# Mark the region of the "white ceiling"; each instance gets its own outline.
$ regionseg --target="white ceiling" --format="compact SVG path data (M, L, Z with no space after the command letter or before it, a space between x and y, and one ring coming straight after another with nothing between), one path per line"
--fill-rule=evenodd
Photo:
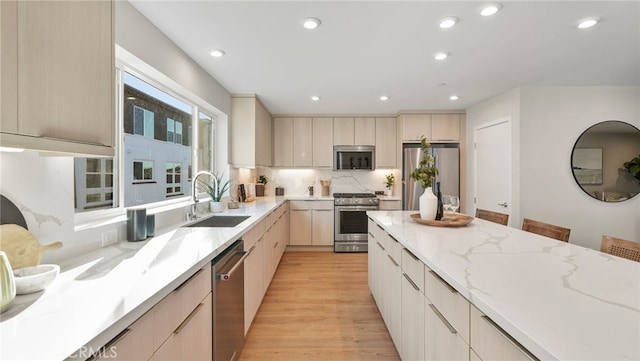
M640 1L505 1L500 12L491 17L480 17L480 1L294 1L284 2L262 1L147 1L130 1L135 7L227 89L232 94L257 94L272 114L387 114L405 110L465 109L486 99L519 86L547 85L562 86L619 85L640 85ZM574 28L577 21L588 16L598 16L602 21L593 28L582 30ZM310 16L320 18L323 24L313 32L301 27L302 19ZM461 20L454 28L445 30L438 28L438 20L446 16L456 16ZM432 54L443 50L451 54L446 61L435 61ZM214 59L208 53L215 48L224 49L226 56ZM310 95L322 96L321 102L310 101ZM380 102L379 95L390 96L388 102ZM460 100L449 100L450 94L459 94Z

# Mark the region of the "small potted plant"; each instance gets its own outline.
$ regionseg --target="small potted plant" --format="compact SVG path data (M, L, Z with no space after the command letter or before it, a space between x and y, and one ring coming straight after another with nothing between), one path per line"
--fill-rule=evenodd
M640 180L640 155L637 155L639 156L635 157L629 161L623 163L624 168L628 170L631 174L633 176L637 179Z
M416 169L410 174L410 178L419 182L424 189L423 195L419 197L420 218L427 220L434 220L437 212L437 198L432 189L433 180L438 173L438 170L435 166L435 160L429 151L430 145L424 136L421 139L421 148L423 155Z
M265 175L260 175L258 178L255 188L256 194L256 196L264 196L265 191L265 187L268 181Z
M392 195L392 190L394 183L395 180L394 175L393 173L388 173L390 174L385 175L386 180L385 185L387 189L386 192L387 197Z
M224 204L220 201L223 195L229 188L229 180L222 182L222 175L218 175L217 172L214 176L216 182L211 181L211 183L201 180L199 183L200 189L207 193L211 198L210 204L210 208L211 212L222 212L224 209Z

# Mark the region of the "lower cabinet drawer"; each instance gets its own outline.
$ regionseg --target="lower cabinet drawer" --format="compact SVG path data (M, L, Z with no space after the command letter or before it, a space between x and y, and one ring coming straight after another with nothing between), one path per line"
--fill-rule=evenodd
M463 340L459 334L442 315L433 304L429 303L427 299L425 310L425 360L439 360L462 361L469 361L469 345Z
M470 303L463 297L450 285L432 270L425 266L425 295L428 299L451 325L465 342L469 344L469 325Z
M421 293L424 293L424 270L425 266L424 263L413 254L409 249L403 248L401 252L401 267L403 271L419 289ZM389 241L393 243L393 241L389 236Z
M538 359L521 345L488 317L475 307L471 305L471 350L482 360L529 361Z

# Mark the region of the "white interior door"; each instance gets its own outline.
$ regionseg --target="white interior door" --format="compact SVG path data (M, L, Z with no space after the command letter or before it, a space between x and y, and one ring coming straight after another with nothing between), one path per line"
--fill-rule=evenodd
M475 193L474 197L476 209L479 208L511 215L512 173L511 169L512 159L511 132L511 118L506 118L478 126L474 128L474 148L475 170L474 175Z

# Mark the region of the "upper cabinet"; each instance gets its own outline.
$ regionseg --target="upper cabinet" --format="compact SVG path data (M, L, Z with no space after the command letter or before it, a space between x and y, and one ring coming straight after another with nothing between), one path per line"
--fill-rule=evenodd
M398 117L398 121L400 121L402 126L402 141L407 142L419 142L423 135L430 141L440 142L457 141L461 140L461 115L454 113L440 113L438 114L403 114Z
M114 6L112 1L1 1L0 6L0 85L0 143L5 146L57 152L105 156L113 156L115 140Z
M354 118L348 117L338 117L333 119L333 145L375 145L376 139L376 123L375 118L359 117Z
M312 164L314 168L332 168L333 162L333 124L332 118L313 118L313 141Z
M285 118L273 118L273 167L293 167L293 118Z
M272 125L271 116L266 109L255 95L233 95L231 101L231 120L230 124L231 134L231 163L237 167L248 167L252 168L257 166L266 167L271 166L271 152L272 146L271 141Z
M396 118L375 118L374 120L375 128L376 168L397 168L397 154L398 154L396 134Z
M274 159L272 164L276 167L312 167L313 159L312 153L313 151L313 144L312 140L314 127L312 118L301 118L279 117L273 119L273 126L274 130L273 139Z

